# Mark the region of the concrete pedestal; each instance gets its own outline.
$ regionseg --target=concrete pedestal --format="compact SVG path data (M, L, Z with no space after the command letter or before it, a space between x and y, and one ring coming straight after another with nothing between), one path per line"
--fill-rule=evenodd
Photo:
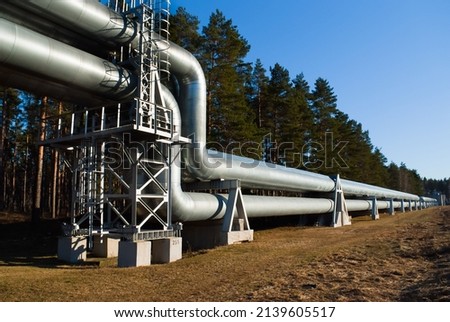
M57 253L58 259L71 263L76 263L80 261L85 261L87 257L87 237L79 236L81 237L59 237L58 242L58 246Z
M172 237L171 238L161 239L152 241L152 263L161 264L170 263L178 260L182 258L182 237Z
M151 266L151 247L152 243L149 241L135 241L137 242L129 241L119 241L118 262L118 267L128 267Z
M97 235L93 237L93 247L92 251L93 255L99 257L104 258L108 258L117 257L119 252L119 239L109 238L105 235L101 236Z
M227 245L236 244L244 242L248 242L253 241L253 230L243 230L241 231L221 232L221 236L220 243L222 245Z

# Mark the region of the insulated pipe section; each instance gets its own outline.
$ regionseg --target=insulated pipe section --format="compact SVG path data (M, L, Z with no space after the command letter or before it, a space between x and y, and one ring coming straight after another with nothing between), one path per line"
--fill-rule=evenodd
M105 41L112 45L125 44L134 39L137 33L137 29L136 24L120 14L103 5L97 1L87 0L29 0L25 1L7 0L6 2L32 12L65 27L70 26L74 26L82 33L83 37L87 36L95 39Z
M373 205L373 201L371 200L362 200L350 199L346 199L346 203L348 211L352 212L355 211L368 211L372 209ZM377 208L381 210L384 209L389 209L390 207L390 201L382 200L377 200ZM401 202L395 201L393 203L393 208L396 209L401 208Z
M68 88L72 87L110 99L119 101L127 98L133 93L137 85L137 79L130 72L107 61L50 38L8 21L0 18L0 64L32 75L47 81L64 85ZM8 83L8 76L2 82Z
M84 35L79 33L81 29L72 30L67 27L55 25L55 23L48 18L37 15L32 12L25 10L26 6L24 5L27 1L16 1L12 2L4 1L0 1L0 18L3 18L18 25L22 26L56 40L60 41L69 45L103 58L108 57L112 47L103 45L99 47L99 40L88 38Z
M419 200L419 196L412 194L398 191L380 187L358 182L348 180L344 179L341 179L342 188L345 194L356 196L384 198L389 199L391 198L396 199L410 200L415 201Z
M68 102L74 102L91 106L104 106L107 100L81 89L70 87L47 80L43 80L42 77L38 77L18 71L16 67L12 69L0 64L0 83L6 86L24 90L37 95L47 96L51 93L52 98ZM110 103L114 103L112 100Z

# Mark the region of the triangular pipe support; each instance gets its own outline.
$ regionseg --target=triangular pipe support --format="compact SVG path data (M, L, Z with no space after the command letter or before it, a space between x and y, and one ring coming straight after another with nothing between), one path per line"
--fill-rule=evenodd
M229 194L226 211L223 219L222 232L231 232L233 228L233 222L235 218L239 220L243 220L243 230L250 230L250 227L247 214L245 207L239 179L234 181L230 182Z
M337 175L334 179L335 183L334 196L333 223L332 224L333 227L340 227L346 225L351 225L351 217L349 214L346 203L339 175Z

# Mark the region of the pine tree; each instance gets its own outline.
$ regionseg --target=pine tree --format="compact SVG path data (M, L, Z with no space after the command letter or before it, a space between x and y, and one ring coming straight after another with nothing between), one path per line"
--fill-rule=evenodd
M188 13L184 7L178 7L174 15L170 17L171 22L170 29L170 40L175 43L182 47L188 51L195 54L198 50L200 41L200 35L198 32L200 22L198 17L192 15Z
M318 77L314 85L314 89L311 94L311 108L313 115L314 125L312 129L312 139L308 153L308 161L304 164L309 170L319 172L325 174L336 174L336 172L333 168L332 158L327 158L327 150L331 144L333 144L336 139L335 135L338 133L337 128L336 116L337 114L337 98L327 80Z
M291 97L292 108L289 113L294 115L287 117L292 121L287 126L293 134L292 139L294 143L294 154L287 160L290 160L292 167L303 167L308 144L311 143L313 123L313 114L310 108L309 103L311 93L310 92L310 88L308 83L305 79L303 73L301 73L292 80L293 86Z
M268 92L267 107L265 113L265 122L267 131L271 133L275 141L281 141L287 138L286 130L283 128L287 120L286 112L290 106L289 98L291 93L291 87L289 71L277 63L274 66L270 68L270 72L271 76L268 85Z
M266 75L266 71L260 59L257 59L254 66L251 77L251 81L249 85L249 95L248 99L256 115L256 125L260 130L263 126L263 111L266 110L268 85L269 79Z
M387 187L388 181L388 173L386 165L387 159L383 154L380 149L375 147L373 150L372 155L371 161L366 171L371 173L372 180L367 182L375 185L383 187Z
M400 170L398 166L393 162L391 162L388 167L388 171L389 177L388 186L390 189L399 190L400 190Z
M243 60L250 48L246 40L239 34L237 27L233 25L231 20L227 20L223 14L218 10L210 16L209 24L203 28L200 51L200 61L204 69L207 83L208 129L208 141L213 142L224 150L233 142L238 142L242 143L254 140L256 135L255 116L246 98L246 90L245 85L246 79L242 79L243 73L247 71L242 67L246 65Z

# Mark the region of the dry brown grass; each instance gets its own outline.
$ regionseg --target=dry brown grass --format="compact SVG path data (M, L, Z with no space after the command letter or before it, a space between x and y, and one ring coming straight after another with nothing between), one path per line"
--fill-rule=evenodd
M155 265L143 268L117 268L115 259L102 261L100 266L90 265L66 265L55 258L55 237L42 231L38 236L28 234L20 238L10 233L0 239L0 300L5 301L430 301L450 301L450 239L449 226L450 206L388 216L383 215L380 221L372 221L368 216L355 218L352 225L336 229L319 227L285 227L263 230L255 232L255 242L217 248L206 251L185 253L182 260L168 265ZM13 226L0 224L0 233Z

